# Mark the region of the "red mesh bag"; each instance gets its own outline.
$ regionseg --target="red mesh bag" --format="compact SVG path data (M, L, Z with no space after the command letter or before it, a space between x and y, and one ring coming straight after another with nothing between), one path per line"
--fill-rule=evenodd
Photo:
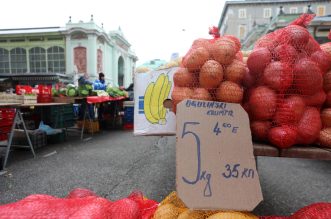
M90 196L98 196L95 193L87 189L81 188L77 188L73 190L67 195L66 199L67 198L84 198Z
M112 204L109 200L99 197L91 196L83 198L78 198L66 199L58 198L46 195L31 195L17 202L10 204L0 206L0 212L1 218L23 218L27 219L31 218L35 219L42 218L88 218L95 219L106 218L110 218L110 208Z
M325 107L321 112L321 117L323 128L320 132L319 137L319 142L321 146L331 148L331 69L324 74L323 88L326 94L326 99L324 107ZM324 60L324 66L327 66L327 63L331 65L331 42L329 42L321 45L321 50L326 54L328 59ZM329 34L329 38L331 41L331 30Z
M327 54L321 49L319 45L309 33L306 27L315 15L304 14L286 27L275 31L260 38L256 43L252 52L247 59L248 73L246 72L244 85L246 89L244 101L244 107L250 116L253 139L259 141L266 141L281 148L287 148L297 144L310 144L315 143L318 138L322 126L319 111L328 96L323 88L323 77L331 68L331 63Z
M293 214L290 218L293 219L330 219L331 217L331 203L316 203L302 208Z
M290 219L290 217L284 216L263 216L259 217L259 219Z
M47 195L31 195L17 202L0 206L0 218L23 218L27 219L31 218L35 219L48 218L70 218L109 219L151 219L158 205L158 202L144 198L141 192L134 192L129 197L113 202L107 199L99 197L91 191L86 189L79 188L71 191L66 198L59 198Z
M235 37L230 35L220 36L219 31L216 27L210 29L209 33L215 37L212 39L202 39L202 38L195 40L187 53L183 58L182 63L174 75L174 89L172 93L172 99L174 108L173 111L176 112L176 105L184 99L209 100L236 103L241 103L244 95L243 90L242 83L247 70L246 64L243 61L243 55L240 51L241 45L239 40Z

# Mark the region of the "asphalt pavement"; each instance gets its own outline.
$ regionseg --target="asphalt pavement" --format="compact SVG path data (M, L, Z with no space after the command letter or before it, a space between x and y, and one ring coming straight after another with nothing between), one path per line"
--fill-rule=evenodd
M34 159L29 151L14 151L10 154L10 158L6 172L0 175L0 204L10 203L21 199L31 194L47 194L65 198L70 190L78 187L91 189L98 195L112 200L116 200L128 196L131 191L140 190L149 198L160 201L168 194L175 189L175 137L134 137L131 131L106 131L100 134L94 135L92 139L85 141L81 141L78 135L61 144L47 146L36 151L38 157ZM312 203L321 202L331 202L331 161L325 161L282 158L258 157L258 169L264 200L253 212L259 215L289 215L300 208Z

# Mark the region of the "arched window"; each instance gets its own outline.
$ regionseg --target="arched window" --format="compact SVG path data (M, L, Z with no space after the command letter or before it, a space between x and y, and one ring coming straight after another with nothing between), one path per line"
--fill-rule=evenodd
M47 49L47 53L48 67L47 72L64 73L65 71L65 57L64 50L62 47L56 46L54 46Z
M118 84L119 86L123 86L124 84L124 61L122 56L120 56L118 60Z
M29 50L29 56L30 72L33 73L46 73L46 51L44 48L38 47L34 47Z
M9 51L5 49L1 48L0 49L0 73L10 73L10 69L9 65L10 67L9 56Z
M98 49L97 52L97 71L98 73L103 71L103 54L101 49Z
M78 47L74 48L74 63L77 67L79 73L86 73L87 71L87 61L86 48L84 47Z
M11 50L10 51L11 69L11 73L26 73L27 71L27 65L26 54L26 50L22 48L15 48Z

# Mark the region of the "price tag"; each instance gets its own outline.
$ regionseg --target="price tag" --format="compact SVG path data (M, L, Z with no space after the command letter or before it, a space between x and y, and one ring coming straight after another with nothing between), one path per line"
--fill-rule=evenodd
M189 208L198 209L216 209L246 211L252 211L263 199L253 151L248 115L239 104L235 104L219 102L192 100L183 100L177 107L177 128L176 133L177 137L176 150L176 179L177 191L180 197Z

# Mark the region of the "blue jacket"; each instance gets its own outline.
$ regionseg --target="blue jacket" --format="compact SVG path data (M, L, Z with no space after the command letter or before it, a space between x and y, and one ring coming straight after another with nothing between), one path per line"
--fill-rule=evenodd
M107 87L104 80L98 80L97 78L93 84L94 91L95 90L106 90L106 86Z

